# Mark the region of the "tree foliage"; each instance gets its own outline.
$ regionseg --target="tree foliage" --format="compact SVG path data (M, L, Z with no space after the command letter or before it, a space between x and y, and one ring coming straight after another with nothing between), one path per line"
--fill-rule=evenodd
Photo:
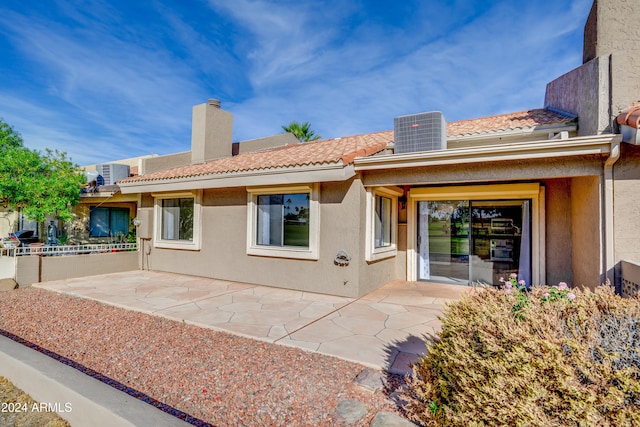
M282 129L286 132L291 133L299 140L302 142L315 141L321 139L321 136L315 134L315 132L309 127L311 126L309 122L306 122L302 124L296 121L292 121L286 126L282 124Z
M73 206L79 202L81 185L84 181L84 177L79 171L77 165L73 164L65 153L47 149L44 153L35 150L31 150L24 146L21 135L0 119L0 206L11 209L22 209L27 218L41 222L46 220L46 215L53 215L64 221L71 219L72 215L71 211Z
M4 149L6 147L19 147L23 145L22 139L19 133L15 132L13 128L0 119L0 149Z

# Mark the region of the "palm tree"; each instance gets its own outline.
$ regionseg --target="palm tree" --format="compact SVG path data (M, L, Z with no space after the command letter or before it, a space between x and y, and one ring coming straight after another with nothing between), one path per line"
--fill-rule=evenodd
M299 140L302 142L315 141L321 139L321 136L317 135L314 135L314 131L310 129L310 123L306 121L303 125L296 121L291 121L288 126L282 125L282 129L286 132L291 133Z

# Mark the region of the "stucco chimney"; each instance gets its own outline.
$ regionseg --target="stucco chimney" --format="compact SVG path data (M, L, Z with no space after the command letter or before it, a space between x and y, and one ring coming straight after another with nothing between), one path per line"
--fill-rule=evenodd
M232 153L232 139L233 117L231 113L225 111L220 108L220 101L215 99L209 99L207 103L194 106L192 113L192 126L191 159L192 164L202 163L219 158L231 157Z
M594 0L584 30L583 64L597 57L618 52L625 52L631 57L636 58L640 52L640 47L638 43L640 39L640 32L638 28L638 22L640 18L640 8L637 0ZM637 62L630 64L636 66Z
M548 83L545 98L545 107L566 112L578 116L578 134L582 136L617 132L616 115L640 98L640 33L638 23L640 19L640 2L636 0L594 0L584 30L583 65Z

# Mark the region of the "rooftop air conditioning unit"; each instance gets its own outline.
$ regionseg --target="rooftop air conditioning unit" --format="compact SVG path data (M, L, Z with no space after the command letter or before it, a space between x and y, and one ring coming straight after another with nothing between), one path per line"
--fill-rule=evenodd
M109 164L100 164L96 166L96 170L103 180L103 185L114 185L119 180L129 177L130 173L130 169L129 165L111 163Z
M394 120L394 154L417 152L447 149L447 145L446 138L447 134L446 127L446 122L442 113L435 111L396 117Z

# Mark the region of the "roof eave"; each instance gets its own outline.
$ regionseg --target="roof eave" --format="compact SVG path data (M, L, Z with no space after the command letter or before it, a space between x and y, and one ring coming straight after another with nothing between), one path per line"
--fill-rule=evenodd
M490 132L467 134L454 135L447 137L447 142L463 142L482 141L500 138L514 138L531 136L536 135L547 135L552 133L556 133L564 131L571 132L577 131L577 124L573 123L569 124L563 123L548 125L533 127L513 129Z
M343 181L355 176L353 164L345 165L341 161L336 163L304 166L289 168L260 169L230 173L224 173L203 175L169 179L149 180L119 183L123 194L190 190L216 188L252 186L282 185L318 182Z
M621 135L608 134L595 136L571 138L562 140L548 140L476 147L469 147L414 153L396 154L355 159L355 171L376 170L394 168L404 168L441 165L503 161L524 160L528 159L607 154L611 152L611 145L621 141Z

